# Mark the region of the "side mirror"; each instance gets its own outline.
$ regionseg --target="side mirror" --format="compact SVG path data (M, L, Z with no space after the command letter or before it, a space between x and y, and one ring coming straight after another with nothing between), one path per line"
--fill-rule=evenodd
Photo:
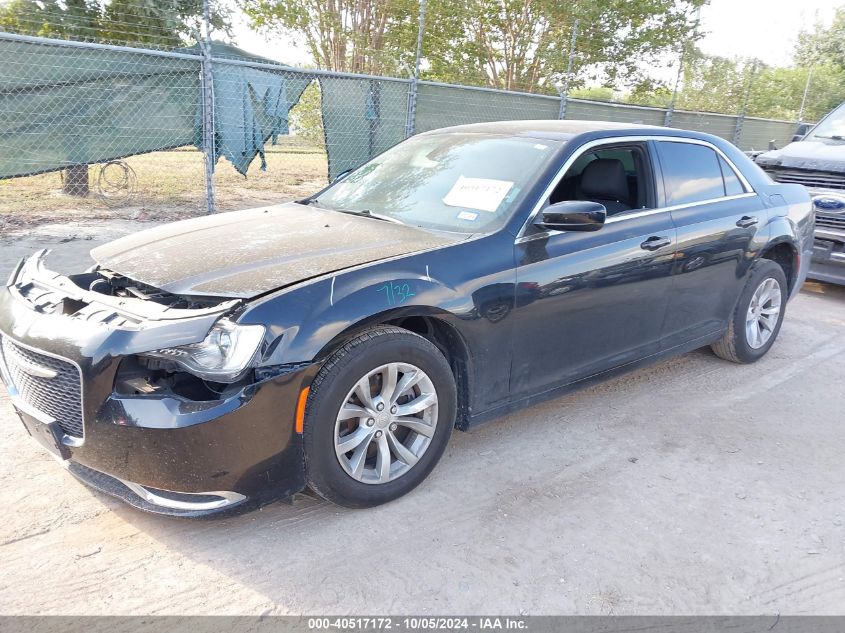
M339 173L331 182L331 184L337 183L338 182L346 178L346 177L354 170L350 168Z
M567 231L597 231L604 225L607 215L606 208L602 204L589 201L576 201L563 201L548 206L541 213L535 224L543 229Z
M806 135L809 131L812 126L812 124L800 122L797 126L794 134L792 138L792 142L802 141Z

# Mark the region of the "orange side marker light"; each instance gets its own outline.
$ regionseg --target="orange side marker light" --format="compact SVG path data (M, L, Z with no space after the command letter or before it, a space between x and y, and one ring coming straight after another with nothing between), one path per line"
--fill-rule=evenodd
M304 422L306 403L310 391L310 387L305 387L300 392L296 409L295 425L295 429L298 434L302 434L304 429Z

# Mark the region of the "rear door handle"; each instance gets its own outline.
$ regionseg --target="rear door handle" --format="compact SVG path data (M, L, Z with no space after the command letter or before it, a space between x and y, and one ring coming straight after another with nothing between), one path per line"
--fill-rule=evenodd
M753 216L743 216L736 222L736 226L743 228L747 228L756 225L758 222L758 218Z
M670 238L663 236L651 236L640 245L641 249L652 251L657 250L663 247L668 246L672 243Z

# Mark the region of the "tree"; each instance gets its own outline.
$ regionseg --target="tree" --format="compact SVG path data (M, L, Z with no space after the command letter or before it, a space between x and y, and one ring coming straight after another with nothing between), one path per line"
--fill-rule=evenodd
M64 39L171 48L189 45L195 41L200 29L202 12L202 0L77 0L13 0L0 9L0 29L15 33ZM210 17L212 28L227 34L231 32L231 17L229 8L219 8L220 3L216 3Z
M826 27L821 23L817 23L813 31L802 32L799 36L795 54L795 58L798 65L810 67L819 64L829 64L845 69L845 6L836 9L832 23Z
M570 90L568 95L570 98L609 102L614 101L616 94L611 87L593 86L591 87L583 87Z
M801 104L808 81L810 86L804 110L801 117L805 121L817 121L845 99L845 70L829 64L824 64L809 68L800 66L765 68L755 80L750 96L748 111L749 115L794 120L798 118Z
M0 30L21 34L64 39L89 40L95 39L99 30L100 6L98 0L67 0L61 3L56 0L13 0L0 9Z
M315 146L324 146L324 131L322 118L320 89L318 81L313 81L303 92L298 102L290 111L290 130L298 137Z
M101 36L104 40L115 43L130 43L143 46L161 48L175 48L196 42L201 32L203 8L202 0L171 0L163 2L159 0L112 0L105 6L101 20ZM231 11L219 2L213 2L210 14L211 29L231 36Z
M243 7L253 27L262 32L275 35L292 33L302 36L318 68L340 71L374 74L397 74L413 59L416 36L417 0L334 0L330 2L323 0L244 0Z
M773 67L754 62L754 60L707 55L696 49L688 50L685 60L680 91L677 96L676 107L685 110L737 114L741 112L747 96L747 116L794 120L798 118L808 79L810 88L802 117L805 121L816 121L845 99L845 70L830 63L805 66ZM671 91L657 83L645 82L634 87L632 91L622 96L621 100L644 105L667 106L671 98Z
M487 83L496 88L554 93L567 67L572 29L576 19L579 24L575 52L573 85L578 86L590 81L609 86L630 83L642 75L642 65L664 51L674 49L679 41L695 37L694 9L702 4L704 0L609 0L602 2L583 0L564 2L557 0L469 0L464 30L452 46L439 51L427 49L426 54L431 60L432 73L445 77L457 73L460 80Z
M754 64L752 60L745 60L704 54L696 49L689 49L686 54L682 76L682 88L677 97L676 105L678 109L738 114L742 109Z
M642 62L676 46L677 41L694 37L693 11L706 0L574 0L568 3L557 0L427 0L423 71L426 78L516 90L553 92L567 66L571 28L577 18L580 23L575 69L578 81L599 77L609 85L641 74ZM243 5L255 28L268 33L285 33L303 37L317 65L330 70L395 74L405 74L414 60L419 0L243 0Z
M802 95L805 87L809 86L807 103L803 118L810 121L817 120L845 99L845 5L835 11L833 19L829 27L817 22L813 30L802 32L799 36L795 54L796 63L800 66L796 70L804 80L801 84Z

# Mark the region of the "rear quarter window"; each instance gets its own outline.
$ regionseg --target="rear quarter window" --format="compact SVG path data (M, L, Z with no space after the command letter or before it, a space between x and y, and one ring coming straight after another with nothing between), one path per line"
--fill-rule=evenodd
M745 193L744 187L732 167L719 155L719 163L722 171L724 182L726 195L730 196Z

